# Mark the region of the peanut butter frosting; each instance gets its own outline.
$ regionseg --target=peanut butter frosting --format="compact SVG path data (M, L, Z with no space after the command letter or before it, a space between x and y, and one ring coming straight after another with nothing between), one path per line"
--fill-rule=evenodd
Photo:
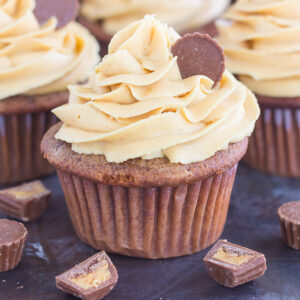
M86 29L76 22L72 22L60 29L56 29L57 22L57 18L52 18L45 24L40 25L37 20L33 12L35 5L35 0L0 0L0 100L13 96L21 94L29 95L40 94L44 94L66 90L68 84L75 84L87 80L89 72L99 61L97 42Z
M224 46L227 59L227 67L233 73L254 92L265 96L276 97L300 97L300 0L240 0L223 15L226 22L218 22L218 28L220 34L218 40Z
M151 14L155 14L161 20L167 23L179 32L182 32L198 28L220 16L229 4L231 0L146 0L83 0L82 10L81 11L83 16L92 21L103 20L103 28L106 33L112 35L131 23L144 17L144 15Z
M140 157L146 159L161 157L167 157L171 163L187 164L204 160L214 155L217 151L227 149L228 145L242 140L251 134L259 114L259 110L255 96L229 72L225 71L220 82L213 88L214 82L206 76L198 75L182 79L177 62L177 57L173 57L170 49L179 36L176 32L151 16L146 16L143 20L134 22L114 36L109 46L109 53L91 74L89 82L84 86L70 86L70 102L52 111L63 123L55 138L72 144L72 150L80 154L89 154L104 155L107 161L119 163L131 159Z

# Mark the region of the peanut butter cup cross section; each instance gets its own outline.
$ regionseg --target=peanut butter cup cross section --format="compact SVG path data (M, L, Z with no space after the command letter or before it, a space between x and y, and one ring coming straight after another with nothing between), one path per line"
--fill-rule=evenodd
M62 274L56 277L56 284L57 288L63 291L71 294L79 298L86 300L99 300L106 296L114 287L117 282L118 278L118 274L116 269L112 262L105 252L102 251L89 258L88 259Z
M219 240L203 259L208 271L215 281L224 286L233 288L234 287L244 284L262 276L266 270L266 260L264 255L255 251L230 243L225 240Z

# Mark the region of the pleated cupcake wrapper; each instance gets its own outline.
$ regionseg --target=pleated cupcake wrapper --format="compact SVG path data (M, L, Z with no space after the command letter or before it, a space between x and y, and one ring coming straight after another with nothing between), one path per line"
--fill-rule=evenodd
M268 107L266 106L261 108L261 115L256 124L254 132L249 140L248 150L244 158L244 161L253 168L266 173L288 177L300 178L300 108L284 108Z
M40 144L43 136L49 128L57 122L57 118L49 110L35 113L31 113L4 115L0 115L0 171L0 185L14 183L33 179L53 173L56 170L40 155Z
M295 223L293 223L279 216L279 217L281 228L283 238L286 244L293 248L297 250L300 250L300 225Z
M7 244L0 246L0 272L4 272L10 270L11 270L16 267L19 263L20 262L24 247L27 234L18 240L18 241Z
M213 175L204 180L176 186L154 187L134 187L112 186L94 182L84 179L61 170L58 173L65 196L72 222L77 234L82 241L97 249L129 256L149 258L155 259L181 256L197 252L214 243L222 233L227 215L228 208L237 166L237 164L222 173Z

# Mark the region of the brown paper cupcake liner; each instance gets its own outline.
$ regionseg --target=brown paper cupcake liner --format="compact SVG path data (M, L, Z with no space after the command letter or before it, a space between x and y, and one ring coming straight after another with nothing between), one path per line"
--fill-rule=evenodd
M249 140L249 145L248 150L244 158L245 162L254 169L274 175L278 175L288 177L300 178L300 103L286 103L286 105L276 105L276 103L266 103L263 97L257 96L261 106L261 115L257 123L253 134Z
M231 192L235 176L237 164L222 173L211 176L205 179L189 184L183 184L175 186L149 187L129 187L108 185L87 180L58 169L58 174L62 185L71 219L77 234L82 241L97 249L130 256L156 259L161 258L175 257L194 253L206 248L217 240L223 231L228 209Z
M1 133L0 138L1 142L0 153L0 184L9 184L28 180L53 173L55 170L47 161L43 159L40 153L40 143L45 132L53 125L57 122L56 117L49 111L44 112L7 115L0 115L0 129Z
M27 230L24 235L19 239L17 241L6 244L0 246L0 272L5 272L14 269L19 263L20 262L24 247L27 236Z
M110 163L101 155L91 155L79 154L73 151L70 144L55 139L55 135L62 124L57 124L50 129L44 137L41 146L42 153L47 160L56 167L64 193L73 225L79 237L86 243L97 249L130 256L150 258L167 258L191 254L206 248L217 240L221 234L225 223L233 184L238 163L245 153L248 145L247 137L241 142L230 144L226 150L216 152L213 156L204 161L185 165L170 163L166 157L147 160L138 158L119 163Z
M40 96L36 97L37 103L33 102L32 97L20 96L19 99L13 99L1 100L0 115L0 185L10 184L33 179L53 173L56 170L44 159L40 153L40 144L43 136L51 126L58 122L57 118L51 113L51 109L66 102L68 98L68 93L64 92L55 94L51 96Z

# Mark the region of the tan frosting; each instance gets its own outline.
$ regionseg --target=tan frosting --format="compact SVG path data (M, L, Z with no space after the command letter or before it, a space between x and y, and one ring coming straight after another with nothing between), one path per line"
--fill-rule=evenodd
M187 164L207 159L219 150L226 149L229 143L238 142L251 134L259 114L259 109L254 95L243 85L236 80L230 72L225 72L221 81L216 88L212 89L213 83L207 76L193 76L183 80L179 71L176 58L171 53L170 48L179 37L177 33L151 16L146 16L143 20L135 22L114 36L109 46L109 53L94 70L87 85L70 87L70 101L68 105L61 106L53 111L64 123L55 138L71 143L74 152L89 154L103 154L109 162L120 162L139 157L147 159L166 156L173 163Z
M39 24L33 13L35 2L34 0L0 0L0 100L12 96L20 94L44 94L66 90L68 84L74 84L87 80L90 69L99 62L98 47L96 40L91 36L87 30L78 23L72 22L61 29L56 30L57 19L53 18L43 25Z
M243 82L253 91L261 95L280 97L293 97L300 96L300 0L239 0L236 4L231 7L223 17L230 22L219 22L218 27L220 33L219 42L224 46L227 59L227 66L231 72L238 75L239 79Z
M213 20L222 14L231 1L227 0L108 0L84 0L82 7L82 14L87 18L91 20L103 20L103 27L106 33L112 35L131 23L144 17L144 15L151 14L155 14L161 20L167 23L179 32L183 32L192 29L197 28Z

